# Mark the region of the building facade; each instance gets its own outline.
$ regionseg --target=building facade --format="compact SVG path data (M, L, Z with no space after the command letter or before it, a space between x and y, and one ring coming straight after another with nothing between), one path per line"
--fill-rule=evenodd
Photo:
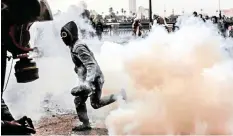
M129 12L132 13L136 13L136 0L129 0Z

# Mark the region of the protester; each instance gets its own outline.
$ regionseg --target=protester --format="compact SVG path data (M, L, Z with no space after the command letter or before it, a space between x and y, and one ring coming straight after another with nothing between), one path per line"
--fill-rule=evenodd
M140 22L140 21L141 20L136 18L133 23L132 25L133 31L133 35L137 36L141 36L142 34L142 26Z
M102 38L103 28L103 24L100 19L98 19L96 25L96 29L95 27L96 31L96 35L97 35L100 41Z
M72 59L75 65L75 72L77 73L78 77L80 80L80 85L72 89L71 94L76 97L75 98L74 102L79 119L83 124L72 129L74 130L81 131L91 129L91 125L89 121L89 119L87 115L86 100L87 100L89 96L91 101L91 105L94 109L98 109L102 107L110 104L116 101L117 100L117 96L122 95L124 100L126 98L125 91L121 91L121 93L119 94L112 94L108 96L101 98L102 92L102 87L104 83L104 77L102 72L96 60L95 59L94 55L87 45L79 42L79 38L77 25L72 21L71 21L62 27L61 32L61 36L63 41L70 49Z

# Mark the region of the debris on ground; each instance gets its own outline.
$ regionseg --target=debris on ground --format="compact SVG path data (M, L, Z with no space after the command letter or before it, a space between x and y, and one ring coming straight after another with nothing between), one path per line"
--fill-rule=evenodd
M36 123L36 128L37 132L35 135L41 136L54 135L108 135L108 132L104 124L104 122L97 123L93 125L93 129L85 131L81 131L77 132L78 131L72 132L72 128L76 126L74 125L77 125L78 120L76 116L77 115L68 114L66 115L53 115L45 117L43 117L40 121Z

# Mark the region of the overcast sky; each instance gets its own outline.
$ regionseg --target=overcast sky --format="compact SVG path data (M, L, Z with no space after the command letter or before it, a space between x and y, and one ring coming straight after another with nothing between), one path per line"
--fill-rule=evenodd
M153 13L161 14L165 14L163 13L165 7L167 11L167 14L171 14L173 8L176 14L182 13L183 8L186 13L188 13L194 11L200 12L200 9L203 9L203 13L214 14L215 14L219 6L218 7L219 0L152 0L152 3ZM86 1L88 5L88 9L93 9L100 13L103 12L108 13L108 11L109 7L113 7L114 11L120 11L121 7L127 10L129 9L129 0L84 0ZM50 0L48 1L53 1L52 3L58 6L57 7L57 8L65 5L75 4L82 0ZM226 9L233 8L233 0L220 0L221 5L220 3L222 9ZM137 7L142 6L146 8L148 8L148 0L136 0L137 2Z

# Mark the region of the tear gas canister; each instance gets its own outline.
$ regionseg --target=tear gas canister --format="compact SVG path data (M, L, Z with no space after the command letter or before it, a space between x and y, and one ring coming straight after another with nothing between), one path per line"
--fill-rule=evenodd
M37 67L35 62L31 61L33 60L28 58L23 58L16 62L16 64L14 68L15 68L15 73L16 79L18 83L24 83L31 82L39 78L39 74L38 73L39 71Z

